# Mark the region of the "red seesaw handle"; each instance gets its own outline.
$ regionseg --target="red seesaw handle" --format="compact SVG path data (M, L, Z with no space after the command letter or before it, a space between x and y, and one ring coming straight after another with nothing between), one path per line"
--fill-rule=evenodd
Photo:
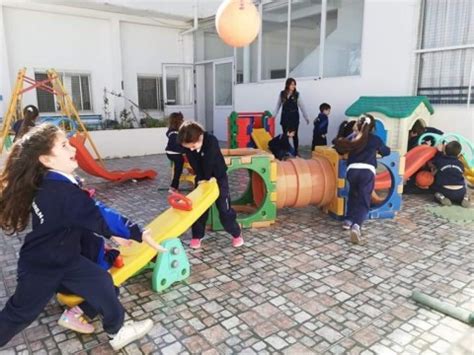
M173 193L168 196L168 202L173 208L186 211L191 211L192 209L192 202L190 199L183 195L178 193Z

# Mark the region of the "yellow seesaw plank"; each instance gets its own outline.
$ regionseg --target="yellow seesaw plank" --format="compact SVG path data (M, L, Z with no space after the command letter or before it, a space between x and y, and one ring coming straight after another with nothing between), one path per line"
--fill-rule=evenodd
M201 184L187 196L192 202L192 211L186 211L169 208L145 227L151 229L154 240L160 243L168 239L180 237L215 201L219 194L219 189L216 181L214 178L209 181ZM134 242L132 246L128 247L120 247L120 252L124 261L124 266L121 268L111 268L110 271L115 285L119 286L129 278L144 267L157 253L154 249L143 243ZM71 295L57 294L58 302L72 307L82 302L82 298L75 295Z

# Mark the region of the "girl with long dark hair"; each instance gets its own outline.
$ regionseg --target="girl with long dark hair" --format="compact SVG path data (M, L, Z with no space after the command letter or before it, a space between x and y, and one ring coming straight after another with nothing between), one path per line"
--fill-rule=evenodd
M43 124L31 130L14 144L0 177L0 227L8 234L24 231L31 217L32 229L26 236L19 254L17 288L0 313L0 347L33 322L56 292L61 289L66 289L83 298L102 316L103 328L108 335L114 351L143 336L154 326L150 319L124 324L124 310L116 294L111 275L95 262L82 255L82 237L97 238L94 233L110 238L116 235L122 238L145 242L157 250L161 248L153 239L149 230L144 231L136 224L102 205L98 205L88 194L80 188L72 174L78 165L75 157L76 149L70 145L64 132L55 126L48 124ZM89 329L76 329L84 331Z
M284 134L286 135L289 128L293 128L296 132L293 141L295 153L298 156L298 144L299 146L298 131L300 118L299 113L300 109L307 124L309 124L309 119L304 107L300 94L296 89L296 81L292 78L288 78L285 83L285 89L280 92L275 110L273 112L273 116L276 117L282 106L282 110L280 122Z

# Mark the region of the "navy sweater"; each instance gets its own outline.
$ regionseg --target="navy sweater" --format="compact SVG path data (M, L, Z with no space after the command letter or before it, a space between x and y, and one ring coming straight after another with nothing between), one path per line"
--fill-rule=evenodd
M432 161L437 170L435 177L435 184L439 186L452 185L465 185L465 182L463 174L464 172L464 166L456 157L448 156L440 152L439 152Z
M287 135L283 133L271 139L268 144L269 149L273 152L282 152L292 154L290 155L295 156L293 147L290 144L288 135Z
M84 191L65 177L50 171L44 178L33 201L32 208L32 231L26 235L24 243L21 249L18 265L20 270L38 273L62 273L67 266L77 261L82 254L92 260L94 255L100 256L101 252L97 247L103 247L103 243L97 243L98 239L93 233L109 238L113 235L133 239L140 242L142 233L140 227L117 213L101 204L96 202ZM91 249L82 251L84 237L91 237ZM95 261L100 263L100 259Z
M166 145L165 151L168 152L182 153L184 152L184 148L179 144L177 140L178 132L177 130L169 130L165 133L168 139L167 147Z
M390 148L385 145L381 139L377 136L371 133L369 133L368 141L366 146L359 152L350 152L348 158L347 165L354 163L363 163L372 165L377 168L376 154L378 153L383 156L386 156L390 154Z
M313 135L320 136L325 135L327 134L328 126L328 116L323 113L320 113L314 121L314 126Z
M208 180L212 177L218 179L227 177L227 166L219 146L217 138L211 134L204 132L203 143L200 151L192 151L186 148L184 149L189 162L196 174L196 182L203 180Z

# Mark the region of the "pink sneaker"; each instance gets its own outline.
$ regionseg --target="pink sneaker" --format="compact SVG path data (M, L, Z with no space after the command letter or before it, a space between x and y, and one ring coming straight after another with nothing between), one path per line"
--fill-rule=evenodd
M90 324L86 321L82 315L83 311L77 306L76 306L68 310L65 310L58 321L58 324L63 327L81 333L85 334L89 334L94 332L94 326Z
M197 238L192 238L190 243L190 247L193 249L197 249L201 248L201 239Z
M232 246L235 247L239 247L243 245L244 243L244 239L240 236L236 237L233 237L232 242Z

